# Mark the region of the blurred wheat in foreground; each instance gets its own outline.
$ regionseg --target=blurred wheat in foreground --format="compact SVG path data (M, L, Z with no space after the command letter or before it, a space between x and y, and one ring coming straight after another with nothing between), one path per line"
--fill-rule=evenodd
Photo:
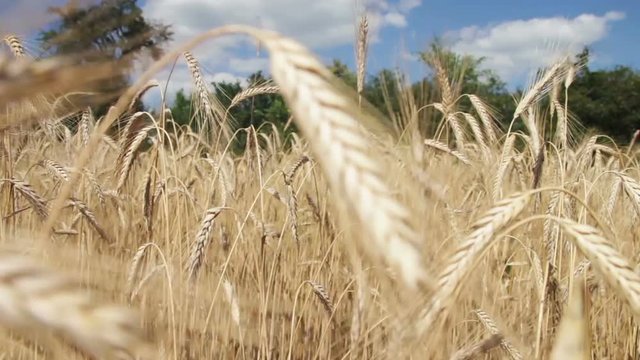
M39 62L27 57L18 38L6 37L12 53L0 58L0 90L2 155L0 285L0 358L199 359L364 359L369 358L490 359L631 359L639 357L640 276L638 272L637 220L640 213L640 174L634 145L624 149L597 134L575 143L570 100L558 98L581 65L565 58L541 72L519 101L509 129L500 129L491 106L474 94L464 94L438 55L428 59L436 74L438 97L423 105L402 83L397 84L403 103L391 126L377 114L370 113L362 97L368 42L368 19L362 17L357 34L357 93L348 91L303 45L272 32L237 25L214 29L166 54L137 79L103 117L96 119L91 108L74 109L63 117L44 116L42 104L75 90L87 66L57 66L56 59ZM256 38L270 53L274 84L257 84L232 99L228 109L214 99L191 49L208 39L239 33ZM199 133L171 122L171 111L135 112L135 100L159 84L153 77L173 60L185 61L192 73L198 115L206 124ZM227 147L238 133L231 131L229 109L255 96L276 92L283 94L301 134L284 139L276 132L242 129L248 140L244 155L234 156ZM72 131L61 121L67 117L78 119ZM106 134L116 122L122 126L118 134Z

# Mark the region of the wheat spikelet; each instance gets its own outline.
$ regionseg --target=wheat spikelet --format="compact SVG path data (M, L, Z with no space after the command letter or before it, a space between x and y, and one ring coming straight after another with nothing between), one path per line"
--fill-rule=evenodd
M552 360L586 360L591 359L591 355L588 350L589 349L588 324L585 314L584 290L582 287L582 282L579 278L575 283L574 289L571 296L567 307L562 317L558 334L553 347L550 358Z
M39 162L39 165L45 168L50 174L59 179L65 181L69 181L69 174L67 170L63 166L52 160L45 159Z
M493 112L490 107L483 102L478 96L472 94L470 95L466 95L469 99L473 107L477 113L483 125L489 143L494 144L497 142L497 138L495 130L495 116Z
M18 58L24 57L26 53L25 52L23 45L19 38L14 35L7 35L4 39L5 43L8 45L12 52L15 57Z
M622 187L624 188L625 192L630 199L638 215L640 215L640 184L636 180L629 176L619 172L614 173L619 176L622 181Z
M321 284L314 281L308 280L305 282L311 286L314 293L323 306L329 317L333 316L332 315L334 310L334 306L328 293L325 287Z
M526 193L516 193L497 203L472 225L472 231L465 240L461 242L454 254L450 256L439 276L437 291L419 318L418 327L418 333L422 334L433 325L437 318L445 309L450 302L455 301L457 294L462 283L469 275L482 254L493 242L495 233L510 222L521 213L529 202L530 195Z
M447 113L451 110L450 108L453 104L454 100L454 96L453 92L447 73L445 66L442 63L440 56L436 55L430 57L429 62L434 67L438 84L439 85L442 99L442 104L445 111L443 112Z
M144 128L137 132L130 143L122 148L117 160L116 167L116 174L118 178L116 189L117 192L124 186L140 146L147 138L149 132L153 129L155 129L155 124Z
M455 143L457 149L464 149L465 140L465 135L463 130L458 120L456 113L452 113L447 115L446 119L446 123L450 126L454 135Z
M476 309L474 312L480 321L487 330L493 335L502 335L496 323L484 310L480 309ZM524 358L521 354L508 340L503 337L500 342L500 345L504 351L506 351L509 356L512 360L521 360Z
M76 198L72 198L69 200L69 204L77 209L84 216L95 231L99 234L102 239L108 241L106 242L111 242L110 238L107 234L105 230L100 226L95 215L88 207L85 203Z
M552 84L552 80L559 75L564 67L564 61L557 62L544 72L530 88L519 102L513 115L514 120L530 107L533 104L539 100L544 94L550 90Z
M196 88L199 103L204 109L204 115L209 122L210 130L212 133L215 129L214 125L219 126L222 131L221 135L225 136L225 139L229 137L228 131L227 127L223 125L225 111L216 97L211 95L206 84L198 61L190 52L186 51L183 55L186 61Z
M506 172L508 166L513 156L512 153L515 141L515 135L511 134L507 139L503 146L503 150L501 156L499 165L494 179L493 190L493 196L495 202L502 198L502 186Z
M309 158L305 155L304 155L292 165L289 170L283 173L284 179L285 184L287 188L288 196L287 207L288 205L289 212L291 219L291 224L292 234L293 238L296 243L299 241L298 226L298 215L297 217L298 203L297 196L293 187L293 179L298 169L305 163L309 161Z
M469 360L477 357L481 355L489 352L496 347L500 346L503 336L499 334L493 334L484 339L483 340L472 345L467 348L463 348L450 357L450 360Z
M466 113L461 113L471 128L477 143L480 145L486 157L490 153L489 149L486 144L482 131L478 122L472 114Z
M369 27L367 15L363 14L360 18L358 26L356 53L357 72L356 75L356 89L359 96L359 102L361 103L362 94L363 94L366 72L366 63L369 40L368 36L369 32Z
M113 358L127 354L131 356L141 355L148 350L135 315L129 310L122 307L98 305L84 292L76 281L15 254L0 254L0 296L3 300L0 304L0 325L8 328L22 331L28 335L49 330L55 334L64 338L84 351L98 358Z
M610 223L613 221L612 215L618 198L619 193L622 187L622 177L616 176L613 181L611 191L608 199L604 208L604 213Z
M279 87L271 84L264 84L260 85L255 85L247 88L243 90L234 96L226 110L227 114L230 109L236 106L243 101L249 98L265 94L275 94L280 91Z
M201 223L200 229L197 234L195 241L191 249L187 267L188 280L195 280L198 272L204 261L205 253L209 243L214 221L222 211L226 209L222 207L215 207L207 210Z
M147 257L146 256L150 247L154 245L153 243L147 243L140 246L137 250L132 259L127 276L126 286L127 290L131 295L134 289L134 285L137 283L142 266Z
M551 198L550 198L546 213L549 216L545 218L543 228L543 237L545 244L547 262L551 264L555 263L555 254L560 232L559 226L551 217L557 214L559 205L564 201L564 193L557 191L551 193Z
M533 154L538 154L541 148L541 137L539 133L538 127L536 123L536 112L532 110L528 110L526 116L522 115L523 121L530 135L530 140L532 140L528 142L531 146Z
M426 280L426 272L423 267L420 253L416 248L416 232L408 225L409 210L393 197L387 184L382 180L383 170L378 158L373 155L368 135L363 133L359 119L363 116L355 110L351 101L340 94L332 83L336 80L331 73L300 44L273 33L262 31L258 36L272 53L271 71L274 79L280 86L301 131L309 140L312 149L338 199L343 199L350 212L363 224L368 224L367 229L377 251L390 264L400 269L401 277L408 286L413 287Z
M23 196L29 203L33 209L36 214L42 219L46 219L48 215L47 203L40 195L36 193L36 192L31 185L24 181L13 178L2 180L9 182L13 186L15 190Z
M567 117L565 113L563 107L558 100L553 100L552 105L557 115L556 139L556 142L562 146L562 148L566 148L567 144L568 132L568 128Z
M456 150L450 149L447 145L436 140L430 139L425 139L424 144L429 147L442 151L453 156L459 160L463 163L467 165L471 165L471 161L462 153Z
M81 140L83 146L87 146L89 141L90 127L90 123L92 123L92 115L91 110L92 109L88 108L82 112L80 120L78 124L78 131L77 131L80 136Z
M589 225L583 224L579 224L569 219L558 219L559 224L567 234L571 235L575 245L586 258L590 260L591 264L602 276L607 283L624 299L636 316L640 314L640 276L635 272L630 264L609 241L600 234L598 230Z
M90 169L84 168L83 173L88 181L93 191L97 196L99 200L101 205L104 205L105 201L105 195L103 190L94 173Z

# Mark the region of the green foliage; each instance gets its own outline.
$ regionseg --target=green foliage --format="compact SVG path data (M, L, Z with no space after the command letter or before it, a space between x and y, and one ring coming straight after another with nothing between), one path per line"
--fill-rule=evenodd
M635 130L640 129L640 72L624 66L617 66L609 70L592 71L587 67L579 74L569 90L569 110L575 114L585 127L591 127L611 136L617 141L626 142L630 140Z
M613 69L595 71L585 68L577 76L569 91L569 108L586 127L592 127L619 140L627 141L633 132L640 127L640 73L627 67L619 66ZM515 98L521 97L521 91L509 92L505 84L495 72L482 68L483 58L456 54L443 48L436 42L427 51L420 54L421 59L428 64L431 56L439 56L458 94L475 94L495 109L505 129L515 109ZM281 133L283 139L290 133L296 130L292 123L284 130L291 114L280 94L266 94L252 97L234 106L228 113L234 131L252 126L261 131L270 131L274 128ZM397 87L405 81L398 77L398 72L388 69L384 69L367 78L363 94L368 103L384 114L400 114L404 96ZM418 104L426 104L437 100L431 96L430 89L439 88L434 74L412 84L411 89ZM177 94L172 110L175 121L179 124L187 124L192 116L191 98L181 91ZM340 60L335 60L327 67L346 87L356 91L356 73ZM217 98L226 109L234 97L244 89L240 83L219 82L215 84ZM271 80L260 71L248 77L247 82L252 85L267 83ZM246 140L246 132L240 131L232 148L236 152L243 151ZM457 104L460 110L471 111L471 105L465 97ZM512 130L524 130L524 125L518 121ZM588 51L578 55L584 62L588 57Z
M134 61L144 54L148 54L155 59L162 53L161 45L170 39L172 35L168 26L147 21L144 17L141 9L138 5L136 0L103 0L85 7L77 7L51 8L50 11L58 15L59 19L50 24L47 29L40 33L41 48L45 51L44 56L61 55L72 55L81 62L117 61L119 72L101 84L102 93L106 95L105 103L112 102L123 89L129 84L129 75L133 69ZM104 105L101 109L93 109L97 116L102 115L106 109Z

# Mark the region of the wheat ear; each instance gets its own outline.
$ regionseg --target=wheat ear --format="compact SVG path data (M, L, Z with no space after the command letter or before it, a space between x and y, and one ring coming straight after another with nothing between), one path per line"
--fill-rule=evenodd
M544 94L550 90L553 79L560 74L564 66L564 61L557 62L544 72L530 88L519 102L513 115L514 120L530 107L534 103L541 98Z
M451 356L450 360L468 360L473 359L481 355L489 352L500 345L503 338L501 334L493 334L478 342L466 348L461 349L452 356Z
M297 215L298 203L297 196L295 190L293 186L293 179L298 169L304 164L310 160L306 155L304 155L299 159L292 165L288 171L284 172L284 181L287 188L288 194L288 199L287 204L289 211L291 219L291 224L292 234L293 238L296 243L299 241L298 228L298 219Z
M472 231L458 247L453 255L449 257L443 270L440 274L436 293L420 316L418 324L418 333L421 334L432 326L450 302L455 301L458 292L465 278L469 276L476 262L480 259L482 254L491 244L495 239L495 233L510 222L521 213L529 202L530 197L529 193L516 193L498 202L472 225Z
M58 163L52 160L45 159L39 162L38 164L45 168L50 174L59 179L63 181L69 181L69 174L68 170Z
M323 306L329 317L333 316L332 315L334 310L334 306L332 301L325 287L321 284L315 281L307 280L306 283L311 286L314 293Z
M105 230L101 227L94 213L88 207L85 203L76 198L72 198L69 200L69 204L77 209L87 220L91 226L100 236L104 241L111 242L110 238L107 234Z
M48 215L47 203L33 188L30 184L24 181L13 178L11 179L7 179L3 180L10 183L18 193L20 193L29 203L33 209L36 214L42 219L46 219Z
M228 208L219 207L215 207L207 210L205 213L195 240L190 252L189 262L187 268L188 279L193 281L197 276L198 272L204 261L205 253L211 239L211 234L213 227L214 220L219 216L221 212Z
M442 151L453 156L459 160L466 165L471 165L471 161L462 153L456 150L450 149L447 145L436 140L430 139L425 139L424 144L429 147Z
M491 334L496 335L503 335L500 330L498 326L491 316L481 309L476 309L473 311L483 325ZM512 360L520 360L524 359L519 350L516 348L503 336L500 341L500 345L503 350L507 353Z
M467 96L472 104L482 123L487 137L490 144L496 144L497 138L495 128L495 116L493 110L486 104L476 95L471 94Z
M148 134L151 130L155 129L155 125L150 125L137 132L130 143L123 147L118 157L116 165L116 173L118 181L117 182L116 190L119 191L125 184L136 156L137 156L138 150L143 141L147 139Z
M576 246L585 257L591 261L591 265L601 274L604 279L626 302L636 316L640 316L640 276L633 269L628 260L623 257L617 249L592 226L584 224L579 224L569 219L559 219L557 220L565 232L571 236Z
M22 330L27 334L49 330L97 358L114 358L125 355L134 356L141 355L149 349L145 341L136 316L133 312L123 307L99 305L90 298L81 288L79 283L59 273L18 255L0 253L0 296L3 300L0 304L0 325L11 329Z
M356 88L359 98L359 103L361 103L364 89L366 70L366 64L369 40L369 25L367 15L363 14L360 19L358 26L356 54L357 71L356 84Z
M11 50L13 54L16 58L20 58L25 56L25 51L21 41L20 40L17 36L13 35L8 35L6 36L5 36L4 40Z
M336 194L336 199L342 199L349 210L362 224L370 224L366 229L378 252L390 264L400 269L400 273L406 285L415 288L418 283L426 281L426 271L422 264L422 257L416 246L417 234L409 225L410 213L405 206L391 195L392 191L383 179L383 167L378 157L374 156L368 135L363 132L361 122L363 116L349 99L339 92L334 85L335 79L329 71L299 43L274 33L262 31L257 36L272 53L271 71L274 79L281 87L283 95L291 108L298 127L307 138L319 164ZM366 246L371 247L367 241Z

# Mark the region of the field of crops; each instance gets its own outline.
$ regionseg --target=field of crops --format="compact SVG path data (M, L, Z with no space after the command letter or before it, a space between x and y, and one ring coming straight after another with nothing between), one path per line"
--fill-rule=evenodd
M566 58L541 71L518 102L515 113L498 115L512 120L509 129L499 126L490 104L474 94L461 94L459 84L437 56L429 60L438 78L437 98L423 104L399 83L402 110L390 116L374 112L352 91L345 88L305 46L275 33L244 26L228 26L211 31L171 51L149 67L99 120L90 108L74 109L75 125L71 130L57 114L65 96L89 80L109 76L109 66L92 68L58 59L36 61L25 55L19 39L8 35L0 60L0 96L2 136L0 206L0 359L474 359L639 359L639 329L634 317L640 314L640 275L635 269L639 252L637 223L640 212L640 174L634 143L618 145L607 137L577 132L580 123L571 117L571 99L565 95L581 65ZM230 130L228 110L218 103L191 50L216 37L247 34L269 52L274 83L252 85L232 100L231 107L261 94L279 92L284 96L300 134L285 138L270 129ZM154 77L175 60L187 63L192 76L198 117L206 122L199 132L174 126L169 109L140 113L131 109L140 95L161 97L164 80ZM361 22L356 48L360 91L366 64L367 20ZM242 131L248 139L243 155L232 154L229 144Z

